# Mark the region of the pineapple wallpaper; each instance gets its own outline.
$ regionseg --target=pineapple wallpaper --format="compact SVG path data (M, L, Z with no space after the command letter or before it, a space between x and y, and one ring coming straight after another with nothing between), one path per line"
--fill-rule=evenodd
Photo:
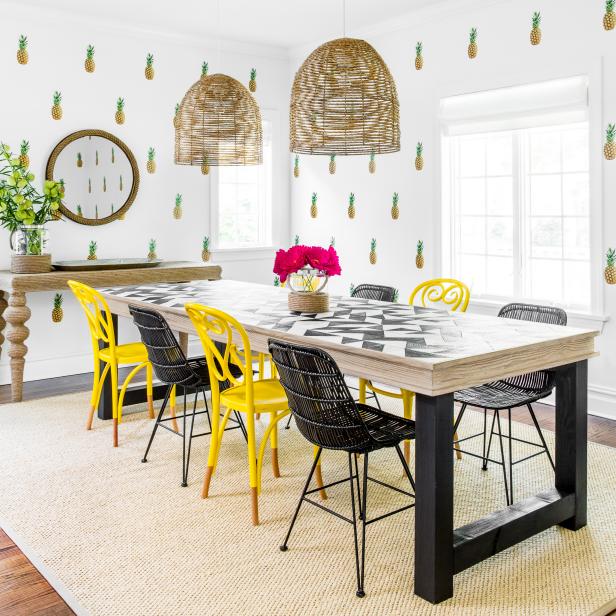
M29 142L25 140L22 140L20 147L19 164L25 169L29 168L30 164L30 161L28 153L30 148Z
M209 261L211 256L210 251L210 239L208 236L204 236L203 240L202 241L202 245L201 258L203 262L207 262Z
M63 113L61 105L62 99L62 95L60 91L55 91L52 98L52 102L51 115L54 120L61 120Z
M150 239L148 243L148 248L147 259L151 261L157 260L157 256L156 251L157 243L155 239Z
M532 17L532 27L530 35L530 41L533 46L539 45L541 42L542 33L540 28L541 22L541 15L539 12L535 12Z
M117 100L116 105L115 120L116 124L120 125L124 124L125 120L125 113L124 109L125 105L124 99L120 97Z
M155 75L154 66L154 58L152 54L148 53L146 57L145 76L146 80L153 80Z
M20 35L18 41L18 48L16 56L17 58L17 62L22 65L26 65L29 60L29 56L27 48L28 44L28 38L24 35Z
M609 248L606 254L606 266L604 272L604 277L606 282L611 285L616 284L616 252L613 248Z
M377 262L377 258L376 247L377 243L375 238L372 238L370 243L369 262L371 265L375 265Z
M356 215L355 196L355 195L352 191L349 196L349 201L347 210L347 214L349 219L354 219Z
M63 297L62 293L55 293L53 301L53 306L51 314L51 318L53 323L59 323L63 320L63 316L64 316L62 307L63 303Z
M616 159L616 125L612 124L609 124L606 130L606 138L604 148L604 155L606 160L612 160Z
M151 147L148 149L147 158L146 169L149 174L154 174L156 171L155 148Z
M616 25L616 17L614 13L615 2L616 0L606 0L605 7L605 13L603 19L603 26L606 31L613 30Z
M423 45L421 41L418 41L416 45L415 69L419 71L423 68L424 63L423 54L422 56L423 49Z
M415 168L418 171L422 171L424 167L423 150L423 144L420 142L418 142L416 147Z
M178 193L175 198L175 205L173 209L173 218L176 220L180 220L182 217L182 195Z
M422 269L425 264L424 254L423 256L424 245L422 240L418 240L417 244L415 261L417 269Z
M93 45L88 45L86 52L86 58L84 64L85 71L89 73L93 73L96 67L94 57L95 49Z
M399 209L399 196L397 192L396 191L393 195L392 199L391 214L391 218L394 220L398 220L400 212Z
M88 247L87 261L88 260L97 260L97 242L95 241L90 241Z
M299 160L299 156L297 154L294 159L294 161L293 174L295 178L299 178L300 174Z
M256 79L257 75L257 72L255 68L252 68L250 72L249 85L248 85L250 93L255 93L257 89L257 83Z
M376 165L375 154L373 151L369 156L369 162L368 169L370 174L374 174L376 171Z
M468 58L472 59L476 58L478 53L477 36L477 29L473 27L470 31L469 37L468 54Z
M318 213L317 200L317 193L313 193L311 198L310 215L313 219L317 218Z

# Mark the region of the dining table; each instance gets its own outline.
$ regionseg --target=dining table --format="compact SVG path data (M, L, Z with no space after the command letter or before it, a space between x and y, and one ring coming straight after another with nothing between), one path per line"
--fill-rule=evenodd
M114 314L129 317L129 305L156 308L168 321L173 330L187 334L196 333L184 307L188 303L204 304L230 313L245 328L253 351L267 353L269 338L317 347L330 353L344 374L415 392L416 396L414 593L435 605L453 596L455 575L555 525L576 531L587 524L587 360L595 356L596 331L401 304L331 295L328 312L313 314L289 311L286 288L223 279L175 284L150 283L100 289ZM454 391L542 369L553 370L555 378L555 480L546 489L460 527L454 528L454 458L453 453Z

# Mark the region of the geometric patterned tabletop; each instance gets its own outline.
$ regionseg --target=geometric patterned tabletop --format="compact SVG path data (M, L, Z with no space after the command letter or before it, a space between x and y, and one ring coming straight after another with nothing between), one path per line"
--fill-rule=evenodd
M229 280L219 280L172 284L148 284L100 289L103 293L182 312L185 303L201 303L228 312L244 325L271 330L274 338L276 331L307 337L306 344L312 339L402 357L422 359L432 364L449 359L475 356L494 351L513 348L539 342L565 338L590 331L566 327L534 323L467 313L451 313L444 310L339 296L330 296L330 311L318 314L302 314L290 312L287 305L287 290L283 288Z

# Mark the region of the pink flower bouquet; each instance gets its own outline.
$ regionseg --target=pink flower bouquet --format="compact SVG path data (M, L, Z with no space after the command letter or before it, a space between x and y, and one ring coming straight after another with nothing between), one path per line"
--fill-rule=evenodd
M327 249L316 246L295 245L287 250L278 250L276 254L273 272L279 276L283 284L291 274L299 274L304 280L304 290L313 290L313 281L318 275L328 277L342 274L338 256L332 245Z

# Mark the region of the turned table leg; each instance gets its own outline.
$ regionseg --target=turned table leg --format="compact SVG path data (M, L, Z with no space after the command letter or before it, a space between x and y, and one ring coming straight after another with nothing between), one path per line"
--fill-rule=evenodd
M4 318L4 313L8 305L6 298L6 294L7 295L4 291L0 291L0 353L1 355L2 346L5 340L4 331L6 325L6 321Z
M12 401L17 402L22 401L23 391L23 378L25 362L25 357L27 353L27 347L24 343L29 334L29 330L25 325L26 321L30 318L31 312L26 303L26 294L21 291L12 291L9 296L8 307L5 313L6 322L10 323L6 337L10 344L8 352L10 358L11 372L11 379Z

